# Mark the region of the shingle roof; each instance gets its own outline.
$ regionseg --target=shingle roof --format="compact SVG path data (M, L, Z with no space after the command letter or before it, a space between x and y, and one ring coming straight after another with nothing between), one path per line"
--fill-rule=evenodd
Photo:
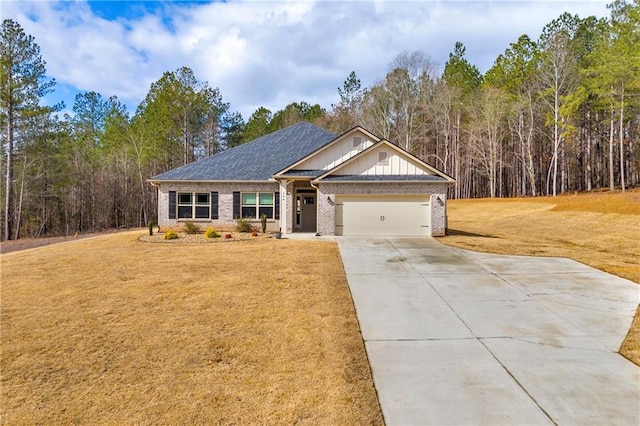
M307 122L301 122L297 124L211 156L152 177L150 181L169 181L192 180L217 181L235 181L268 180L277 172L315 151L324 145L335 139L337 135Z

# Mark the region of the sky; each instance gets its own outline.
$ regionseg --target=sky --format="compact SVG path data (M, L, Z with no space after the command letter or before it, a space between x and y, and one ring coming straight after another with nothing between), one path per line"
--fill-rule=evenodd
M44 99L49 106L64 101L69 112L77 93L96 91L106 98L116 95L132 115L153 84L167 71L174 71L183 66L190 67L199 80L219 89L224 101L230 103L231 111L239 111L246 121L257 108L263 106L274 112L293 102L317 103L328 110L339 101L338 91L351 71L355 71L363 86L368 87L384 78L394 57L404 51L423 51L441 71L458 40L465 45L467 59L484 73L491 67L496 57L524 33L536 40L544 26L565 12L584 16L608 17L607 1L593 0L554 1L494 0L425 0L403 1L379 0L206 1L86 1L0 0L0 16L4 19L15 19L34 38L46 63L48 77L56 79L55 91Z

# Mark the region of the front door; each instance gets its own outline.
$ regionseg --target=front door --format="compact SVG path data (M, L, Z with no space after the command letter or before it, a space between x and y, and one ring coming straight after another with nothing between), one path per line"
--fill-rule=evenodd
M295 228L301 232L316 232L317 224L317 195L315 190L298 190L296 197L296 224Z

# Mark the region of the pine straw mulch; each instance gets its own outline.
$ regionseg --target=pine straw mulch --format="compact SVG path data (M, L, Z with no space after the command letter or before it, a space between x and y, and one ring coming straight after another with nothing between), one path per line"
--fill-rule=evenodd
M144 235L138 238L141 242L160 243L217 243L239 241L245 241L269 239L274 238L272 234L264 234L258 233L256 236L251 233L235 232L224 232L220 231L220 237L212 238L206 238L203 233L189 234L182 232L177 232L178 238L167 240L163 239L164 233L156 233L152 236L148 235ZM231 237L227 237L228 234Z

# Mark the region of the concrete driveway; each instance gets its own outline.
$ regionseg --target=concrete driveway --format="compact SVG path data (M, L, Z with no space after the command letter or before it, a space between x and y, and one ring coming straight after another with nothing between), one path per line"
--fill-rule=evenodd
M613 425L640 425L640 368L616 353L627 332L640 299L639 285L567 259L493 255L450 248L428 238L364 238L343 237L337 238L385 420L388 425L538 424Z

